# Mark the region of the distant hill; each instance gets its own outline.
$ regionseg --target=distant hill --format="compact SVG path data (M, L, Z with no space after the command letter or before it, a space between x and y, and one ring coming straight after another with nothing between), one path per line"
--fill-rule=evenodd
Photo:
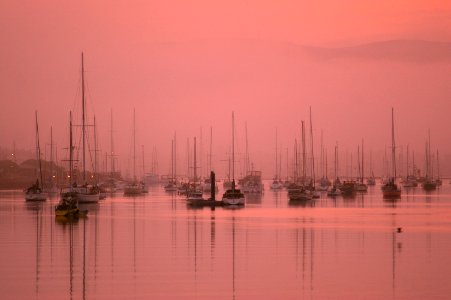
M436 42L416 40L392 40L390 41L385 41L369 43L351 47L335 48L325 48L304 46L304 50L317 58L326 59L351 58L371 60L374 59L379 59L395 61L405 61L421 63L430 62L451 61L451 42Z

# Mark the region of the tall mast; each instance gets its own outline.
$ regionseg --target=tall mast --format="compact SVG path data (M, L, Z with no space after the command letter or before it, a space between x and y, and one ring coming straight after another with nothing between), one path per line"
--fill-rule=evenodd
M295 139L294 144L294 179L295 183L297 183L299 174L298 167L298 152L297 139Z
M96 119L94 114L93 124L94 128L94 170L95 182L97 185L97 151L98 153L97 144L97 136Z
M235 187L235 176L234 178L235 170L235 164L234 166L235 160L235 154L234 150L235 150L234 138L234 134L235 130L234 111L232 111L232 188L234 191ZM247 150L247 143L246 144L246 152ZM247 131L247 124L246 126L246 133ZM247 139L245 140L247 141Z
M172 138L171 143L171 179L173 183L174 181L174 141Z
M437 168L437 179L440 179L440 175L439 162L439 153L437 148L436 152Z
M305 128L304 121L302 121L302 161L303 159L302 166L302 174L303 184L305 184L306 170L306 155L305 138Z
M406 158L407 156L406 162L407 160L406 169L406 178L410 177L409 176L409 145L407 145Z
M73 172L73 142L72 123L72 111L70 111L70 124L69 128L70 133L69 146L69 175L70 189L72 189L72 185L73 179L72 180Z
M143 180L144 182L145 174L145 164L144 149L144 145L141 145L142 151L142 166L143 170L142 168L143 174Z
M337 154L338 148L337 150L338 146L338 143L336 143L334 151L334 179L335 181L338 177L337 176L337 164L338 164L337 160L338 156Z
M114 149L113 130L113 112L111 107L110 116L110 155L111 163L110 161L111 167L111 178L113 178L115 170L115 164L114 160L115 158Z
M86 106L85 93L84 72L84 58L83 53L82 51L81 57L82 71L81 69L82 85L82 143L83 151L82 149L83 169L83 182L86 183L86 171L85 166L86 168L85 162L86 164L85 157L85 150L86 132L85 125L86 127L85 120L85 110Z
M200 163L200 175L201 179L203 175L203 157L204 159L203 154L203 136L202 132L203 134L202 125L200 128L200 158L201 156Z
M396 177L396 164L395 145L395 141L394 124L394 110L392 107L392 173L395 179Z
M358 181L361 181L362 177L361 172L360 154L360 146L358 145L357 153L358 163Z
M249 170L249 160L248 143L248 135L247 124L247 120L245 123L245 130L246 146L245 163L245 174L246 176Z
M194 178L193 180L195 184L197 180L197 162L196 151L197 153L196 146L196 137L194 137L194 145L192 146L194 146L193 150L194 148L193 159L193 163L194 168L193 170Z
M428 162L428 177L432 178L433 176L432 167L431 156L431 152L430 148L431 144L430 139L430 129L428 129L428 141L427 148L428 156L427 160Z
M176 181L177 175L177 136L175 131L174 133L174 145L173 143L174 151L173 153L174 157L174 173L175 179Z
M328 179L328 167L327 152L327 148L324 149L325 157L325 178Z
M364 181L364 141L362 138L362 167L361 180L362 185Z
M53 186L53 132L52 127L51 125L50 132L50 181Z
M289 159L288 150L288 146L286 149L286 159L287 165L286 172L287 176L286 174L286 180L289 181Z
M278 136L277 127L276 129L276 134L275 138L276 140L275 155L275 159L276 163L275 170L276 172L275 173L276 181L278 178Z
M212 130L212 126L210 129L210 155L209 159L210 171L214 170L213 169L212 162L212 139L213 135Z
M136 181L136 141L135 116L135 109L134 107L133 114L133 180Z
M43 185L43 177L42 172L41 157L40 148L39 133L38 122L38 118L37 111L35 111L36 129L36 152L37 158L39 165L39 169L40 183L42 187Z
M189 138L187 138L187 149L186 147L187 153L186 151L187 159L187 175L189 181L190 175L190 153Z
M315 185L315 166L314 153L313 136L312 118L311 106L310 109L310 128L311 146L312 164L312 181L314 187Z

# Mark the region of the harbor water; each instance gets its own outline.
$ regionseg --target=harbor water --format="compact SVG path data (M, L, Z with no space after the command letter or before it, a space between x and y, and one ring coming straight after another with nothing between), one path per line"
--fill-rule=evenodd
M450 299L451 251L451 186L447 181L436 191L426 193L419 187L403 191L401 199L393 201L384 201L379 184L352 198L328 198L325 193L321 197L303 205L290 205L286 190L274 191L269 190L270 181L265 181L266 189L262 195L246 195L246 206L242 208L219 207L194 209L187 206L185 197L165 192L161 186L149 187L149 194L137 197L125 197L119 192L96 204L85 204L81 207L89 211L87 217L73 220L55 218L54 207L60 199L56 197L41 203L26 202L21 191L0 191L0 299L267 299Z

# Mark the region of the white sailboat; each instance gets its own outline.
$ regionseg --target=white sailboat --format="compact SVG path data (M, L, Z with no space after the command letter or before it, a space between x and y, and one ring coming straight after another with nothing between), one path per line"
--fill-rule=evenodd
M38 171L39 176L36 180L36 181L32 186L25 190L25 199L28 201L43 201L47 200L48 195L47 193L43 191L42 187L43 179L42 173L41 156L40 150L39 131L38 122L37 111L35 111L36 131L36 153L39 172Z
M231 189L227 189L225 193L224 192L222 200L225 206L226 205L244 205L245 203L245 197L243 193L238 189L236 189L235 182L235 176L234 178L235 172L234 173L235 168L234 165L235 167L234 161L235 163L234 142L234 133L235 129L234 120L234 112L232 112L232 184Z
M78 202L83 203L98 202L100 198L100 192L98 187L87 184L86 173L86 144L87 140L86 133L86 107L85 90L84 67L84 57L82 52L81 57L81 79L82 105L82 153L83 181L84 185L75 187L75 189L77 192Z

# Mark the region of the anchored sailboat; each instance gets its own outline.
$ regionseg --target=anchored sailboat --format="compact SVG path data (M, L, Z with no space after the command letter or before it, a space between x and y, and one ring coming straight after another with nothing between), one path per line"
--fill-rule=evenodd
M36 153L39 172L38 173L39 176L36 180L35 184L34 184L25 191L25 199L28 201L45 201L47 198L47 193L43 192L42 188L43 180L42 170L41 157L40 147L38 122L37 111L35 111L36 131Z
M397 187L396 180L396 159L395 146L394 125L394 112L392 107L392 173L387 182L382 186L382 190L384 198L400 198L401 194L401 189Z
M234 133L235 129L234 118L234 112L232 112L232 184L231 189L226 190L226 191L223 195L223 201L224 205L244 205L245 203L245 197L243 193L238 189L236 189L235 182L235 166L234 161L235 163L234 141Z

